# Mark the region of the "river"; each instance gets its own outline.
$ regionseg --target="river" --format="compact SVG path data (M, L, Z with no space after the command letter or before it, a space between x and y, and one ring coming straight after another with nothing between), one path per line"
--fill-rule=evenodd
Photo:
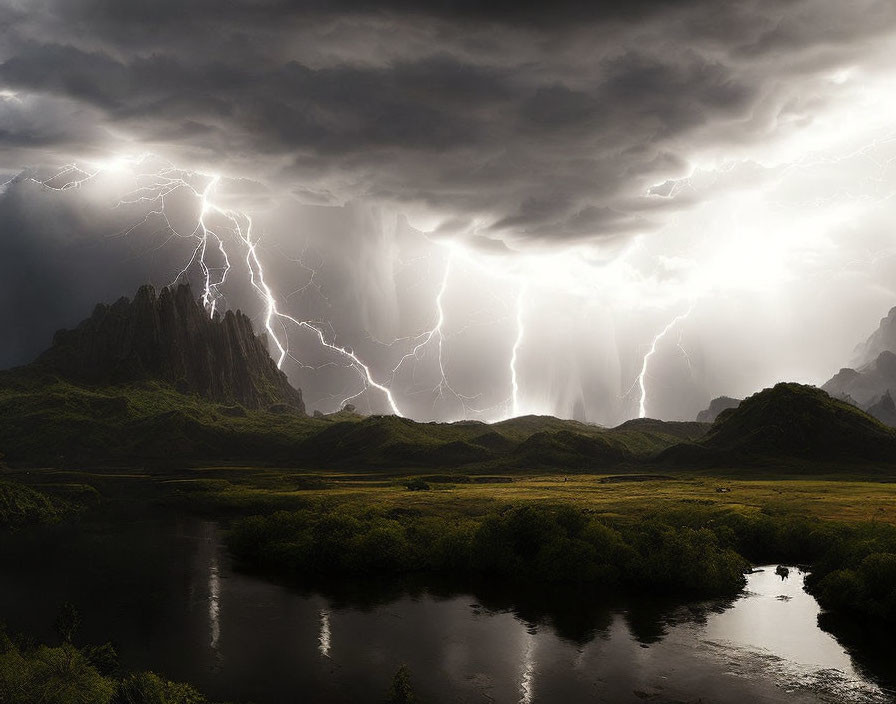
M294 702L381 702L397 667L406 663L420 702L572 703L591 702L886 702L894 701L896 650L853 633L849 651L819 625L819 609L813 598L802 590L803 574L794 568L784 580L769 566L749 575L747 588L736 599L685 604L645 599L611 603L584 595L533 594L521 589L503 592L363 583L332 585L325 589L283 585L233 569L216 523L194 519L156 517L115 524L91 523L22 532L0 538L0 616L11 630L54 643L52 625L61 602L74 602L84 621L78 639L84 643L115 642L126 668L154 670L170 678L191 682L213 698L271 704Z

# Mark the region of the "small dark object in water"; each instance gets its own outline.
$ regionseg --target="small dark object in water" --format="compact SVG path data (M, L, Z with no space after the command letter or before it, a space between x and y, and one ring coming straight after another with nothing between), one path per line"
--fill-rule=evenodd
M782 565L778 565L775 571L776 575L780 576L782 580L786 579L789 575L789 571L790 571L788 567Z
M716 493L730 493L731 489L726 487L717 487L716 489Z

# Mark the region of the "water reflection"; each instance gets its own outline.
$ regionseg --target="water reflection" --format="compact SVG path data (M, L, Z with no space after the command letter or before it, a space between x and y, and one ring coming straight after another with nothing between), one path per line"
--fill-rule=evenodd
M490 585L376 582L282 586L233 570L213 523L178 521L164 525L148 522L113 531L105 527L27 533L0 540L0 561L17 569L0 571L0 616L14 629L49 641L57 605L69 599L83 612L83 642L117 641L125 668L150 669L197 684L213 698L270 704L295 700L295 692L311 692L316 703L381 700L397 667L406 663L421 702L491 701L505 704L596 701L703 701L737 704L743 701L858 702L891 700L882 687L896 657L892 641L876 644L871 652L856 633L835 637L818 627L818 605L802 589L803 575L793 568L783 582L773 567L749 577L749 592L734 600L688 604L666 600L635 600L613 603L589 591L502 590Z
M220 636L220 608L219 604L220 594L220 581L218 559L216 554L214 554L209 565L208 592L208 609L210 625L211 638L210 645L213 650L218 650L218 644Z
M534 690L535 659L534 654L536 643L534 627L526 627L524 632L523 643L524 651L523 660L522 677L520 683L520 695L519 704L531 704L533 700Z
M322 656L329 657L331 640L330 621L330 612L326 609L320 609L320 632L318 637L319 649Z

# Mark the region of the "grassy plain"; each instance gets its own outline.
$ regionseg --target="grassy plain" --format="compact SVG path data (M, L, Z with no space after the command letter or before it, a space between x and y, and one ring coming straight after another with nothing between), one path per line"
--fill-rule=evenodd
M133 498L172 501L183 507L227 516L293 509L311 504L336 505L351 503L384 509L412 509L445 516L478 516L507 504L518 505L529 503L570 504L606 517L635 519L654 512L701 506L711 512L731 512L747 515L760 512L847 522L877 521L896 525L896 481L830 475L822 478L747 478L719 474L672 474L663 479L631 480L628 475L455 475L415 473L351 472L321 472L279 468L215 465L165 473L151 473L129 469L96 471L76 469L5 470L6 478L41 488L49 494L70 496L90 485L108 500ZM430 489L408 491L406 482L420 477Z

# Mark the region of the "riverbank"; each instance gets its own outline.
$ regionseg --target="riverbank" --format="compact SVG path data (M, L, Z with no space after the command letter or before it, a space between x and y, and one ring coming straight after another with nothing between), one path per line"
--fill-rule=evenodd
M448 573L459 576L536 582L583 583L606 592L623 589L696 596L733 594L742 586L745 563L784 562L813 565L807 585L826 607L859 617L893 622L896 581L896 506L893 483L841 477L746 479L721 475L643 475L627 482L603 475L547 476L317 472L269 467L209 466L175 472L43 470L6 473L8 477L50 494L70 497L74 487L89 487L110 507L165 507L222 520L231 527L229 545L243 564L276 575L401 575L409 573Z

